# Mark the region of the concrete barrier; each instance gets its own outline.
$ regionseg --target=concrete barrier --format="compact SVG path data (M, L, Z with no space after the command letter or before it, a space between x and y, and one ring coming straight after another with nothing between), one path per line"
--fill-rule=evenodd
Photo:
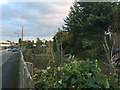
M34 88L34 85L32 77L28 69L26 62L25 62L23 57L23 53L21 52L20 66L20 84L19 88ZM27 63L28 63L28 62L27 61Z

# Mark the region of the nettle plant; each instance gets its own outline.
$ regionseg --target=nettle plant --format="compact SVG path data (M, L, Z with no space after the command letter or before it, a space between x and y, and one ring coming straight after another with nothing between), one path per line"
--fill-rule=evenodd
M77 61L74 57L74 56L72 57L70 56L67 61L67 64L66 62L62 68L63 72L63 73L59 81L58 82L57 88L119 88L118 81L118 76L116 74L114 75L109 76L109 77L105 75L101 74L101 70L98 66L98 61L96 60L95 62L89 61L91 60Z

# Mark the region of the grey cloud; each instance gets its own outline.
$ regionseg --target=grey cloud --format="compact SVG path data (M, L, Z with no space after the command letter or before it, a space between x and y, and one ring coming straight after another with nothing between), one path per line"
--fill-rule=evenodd
M8 5L3 5L2 16L3 14L2 20L3 18L3 25L7 26L3 29L4 35L5 36L10 35L5 33L7 30L10 34L11 30L13 32L19 32L21 35L21 28L22 24L24 27L24 35L27 37L35 37L39 36L44 37L52 37L57 30L57 28L62 26L64 24L63 20L67 15L69 11L70 4L66 3L54 3L50 2L48 3L44 2L34 3L29 2L27 3L8 3Z
M54 24L54 23L49 23L49 22L54 22L57 23L58 22L59 25L59 20L65 18L63 17L65 14L64 14L64 11L65 9L62 7L61 8L56 8L56 6L54 6L54 4L53 5L52 4L47 4L45 3L43 4L43 3L28 3L28 4L26 4L22 7L26 9L20 10L21 9L21 7L19 7L19 4L18 7L17 7L18 9L16 10L16 9L14 9L13 8L8 11L7 13L6 10L3 12L3 16L5 18L11 17L13 19L13 18L16 18L17 21L22 21L23 22L23 21L25 22L25 21L32 22L32 23L40 23L40 24L43 24L44 23L44 25L48 25L49 24L49 27L50 25L52 26L52 24ZM58 11L60 12L58 13ZM46 22L46 24L44 22ZM48 21L48 24L47 24ZM52 9L54 9L52 10ZM4 15L6 15L4 16ZM49 7L50 6L50 7ZM33 8L34 8L34 9ZM62 8L62 9L61 8ZM44 12L43 12L44 11Z

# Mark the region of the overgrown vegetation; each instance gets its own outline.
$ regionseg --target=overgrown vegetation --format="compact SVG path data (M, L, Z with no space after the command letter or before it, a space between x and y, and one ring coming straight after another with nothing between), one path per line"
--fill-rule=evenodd
M46 69L47 65L51 59L51 55L49 53L45 53L47 52L45 48L44 48L38 47L40 48L35 48L26 50L24 53L24 60L28 62L32 62L35 69L35 67L36 67L40 69Z
M108 76L101 73L101 68L98 67L98 63L96 59L95 63L90 60L86 60L78 61L73 57L70 56L66 61L63 66L59 67L47 67L47 69L45 70L43 70L35 68L35 72L34 77L35 87L38 88L69 88L119 88L118 81L118 75L116 74L112 74Z
M112 49L111 44L105 35L105 30L106 32L111 25L111 32L115 32L119 33L119 20L115 19L119 17L114 17L115 14L120 14L120 4L116 2L108 3L96 2L98 3L92 3L86 2L88 3L74 1L75 2L71 8L70 12L68 16L65 21L65 25L63 26L63 30L58 29L59 31L56 35L55 33L53 44L52 43L49 47L49 43L47 48L42 48L38 47L33 49L28 49L28 50L24 52L24 56L25 60L33 63L34 67L34 75L33 79L34 79L35 88L73 88L77 89L82 88L120 88L120 83L118 73L119 69L116 69L112 63L112 57L111 53ZM72 54L68 57L70 58L65 58L65 54Z
M103 62L101 65L100 60L80 60L76 58L71 56L67 59L64 60L61 64L57 65L56 62L57 61L48 63L51 58L52 60L51 53L49 52L45 52L47 51L45 50L49 48L35 48L36 49L31 49L25 52L24 51L25 60L28 61L32 62L34 65L34 78L33 76L35 87L36 89L43 88L79 88L119 88L118 81L119 83L118 73L117 75L116 70L115 68L112 68L112 70L114 69L114 72L112 71L110 71L109 64L104 65ZM48 58L48 54L50 55ZM106 70L108 71L105 71Z

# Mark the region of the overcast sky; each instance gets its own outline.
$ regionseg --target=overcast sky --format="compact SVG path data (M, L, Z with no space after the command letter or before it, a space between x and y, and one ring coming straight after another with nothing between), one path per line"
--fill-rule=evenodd
M21 38L22 25L23 25L24 35L24 40L36 40L37 36L38 37L43 40L43 39L52 40L52 39L54 35L58 30L58 28L61 28L64 23L64 20L68 14L70 10L70 6L72 5L72 2L11 2L3 4L2 5L2 40L6 40L17 41L18 37L16 33L15 35L14 32L20 33L19 34Z

